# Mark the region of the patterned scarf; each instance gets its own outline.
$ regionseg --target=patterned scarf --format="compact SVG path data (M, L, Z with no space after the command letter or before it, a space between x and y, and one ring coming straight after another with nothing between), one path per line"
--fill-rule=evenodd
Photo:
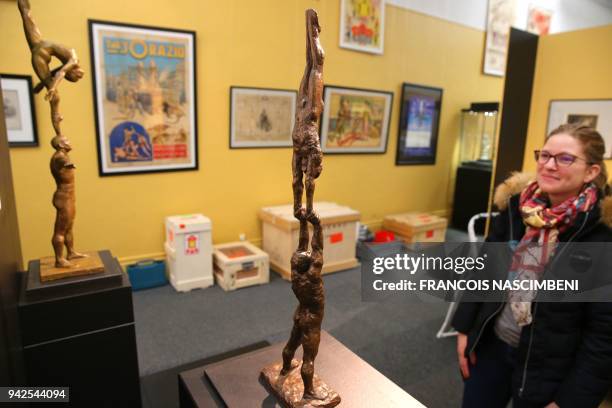
M541 280L544 271L556 248L559 234L567 230L576 220L579 213L590 211L597 201L598 189L593 183L586 185L578 195L568 199L556 206L550 207L546 194L541 191L536 181L529 184L522 192L520 198L520 211L527 230L515 250L508 280ZM526 326L532 322L531 305L536 295L536 290L510 290L509 295L510 306L514 317L519 327Z

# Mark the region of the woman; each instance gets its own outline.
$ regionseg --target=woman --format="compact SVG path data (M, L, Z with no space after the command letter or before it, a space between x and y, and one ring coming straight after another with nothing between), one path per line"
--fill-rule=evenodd
M538 303L518 292L512 292L505 303L460 303L452 324L458 332L457 349L460 369L465 382L463 407L506 407L511 398L515 407L597 407L612 385L612 303ZM612 199L604 161L604 142L600 134L591 128L579 125L562 125L549 135L543 148L535 152L537 171L534 182L522 174L516 174L498 187L494 200L501 212L493 223L487 242L514 242L516 246L512 267L516 279L531 278L541 279L546 267L557 254L538 258L538 268L528 268L515 260L526 243L554 244L561 242L609 243L612 239ZM596 264L594 269L598 274L612 273L608 261Z

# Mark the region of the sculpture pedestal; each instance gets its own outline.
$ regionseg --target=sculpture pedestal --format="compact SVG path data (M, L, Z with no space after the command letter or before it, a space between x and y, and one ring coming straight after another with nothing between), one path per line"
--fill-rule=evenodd
M341 401L340 396L325 383L315 373L313 377L313 385L317 394L324 396L324 399L316 400L302 399L304 388L301 372L302 361L293 360L291 369L287 375L281 376L280 372L282 368L282 363L274 364L264 368L261 373L261 378L267 388L275 395L277 399L284 406L288 408L329 408L337 406Z
M105 267L97 252L86 252L87 257L71 260L72 266L68 267L55 267L55 257L53 256L42 258L40 260L40 282L46 282L71 277L93 274L104 272Z
M284 342L217 362L179 373L180 408L205 407L229 407L234 408L277 407L277 398L269 393L262 383L260 375L261 368L280 360ZM342 399L340 407L360 408L383 407L424 407L419 402L347 348L328 333L322 329L319 351L315 364L315 372L339 393ZM296 354L296 360L302 360L301 347Z

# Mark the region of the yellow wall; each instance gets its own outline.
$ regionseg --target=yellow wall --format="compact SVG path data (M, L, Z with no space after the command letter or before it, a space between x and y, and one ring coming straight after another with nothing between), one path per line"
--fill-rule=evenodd
M541 37L539 41L527 139L524 158L524 171L535 171L535 162L533 158L533 150L540 148L543 144L546 135L549 104L552 99L589 99L612 98L612 25L607 26ZM612 160L606 160L608 170L612 170Z
M76 238L78 249L110 249L125 261L151 255L160 255L163 250L163 219L166 215L201 212L213 220L213 238L216 243L236 240L241 232L258 244L262 233L256 213L261 206L289 203L291 199L290 149L229 150L228 145L229 86L233 85L297 89L304 68L304 9L314 6L319 12L326 58L324 80L328 84L394 91L394 100L387 153L383 155L337 155L324 157L324 170L317 186L316 199L337 202L360 210L364 222L376 226L385 214L410 210L446 211L449 204L448 189L452 151L459 132L459 111L474 101L501 100L502 79L481 74L484 32L390 6L386 10L385 54L381 57L338 48L339 0L229 0L218 2L195 0L100 1L68 0L31 0L33 13L44 36L77 49L88 76L76 85L65 83L60 87L64 117L63 128L75 147L71 156L78 168ZM197 82L200 167L199 171L107 177L98 177L87 23L87 18L197 30ZM24 260L49 255L54 211L50 203L54 187L48 168L52 130L48 116L48 107L40 94L36 99L41 147L11 150ZM394 166L401 85L404 81L444 88L436 166ZM15 1L0 0L0 73L31 73L28 51Z

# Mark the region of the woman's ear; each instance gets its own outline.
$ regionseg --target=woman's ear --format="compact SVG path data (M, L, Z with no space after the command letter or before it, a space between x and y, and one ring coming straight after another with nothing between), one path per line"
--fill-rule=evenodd
M586 172L584 180L584 184L592 182L601 172L601 166L598 164L593 164L591 165L590 165Z

